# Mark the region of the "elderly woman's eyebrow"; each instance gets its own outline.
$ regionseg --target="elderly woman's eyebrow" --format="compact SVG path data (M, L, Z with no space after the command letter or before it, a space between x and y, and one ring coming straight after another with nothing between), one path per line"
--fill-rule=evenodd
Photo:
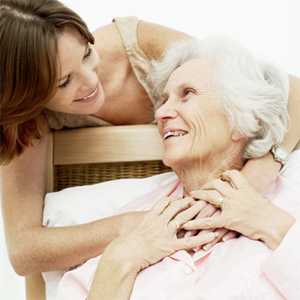
M161 101L166 101L169 97L169 93L168 92L164 92L162 93L160 99L161 97Z
M180 94L183 89L188 88L193 88L194 84L191 82L185 82L181 84L176 87L175 90L177 94ZM162 93L160 97L161 101L167 101L169 97L169 92L166 91Z
M177 87L176 91L177 89L177 92L180 92L182 89L189 88L193 87L195 85L191 82L185 82L181 84Z

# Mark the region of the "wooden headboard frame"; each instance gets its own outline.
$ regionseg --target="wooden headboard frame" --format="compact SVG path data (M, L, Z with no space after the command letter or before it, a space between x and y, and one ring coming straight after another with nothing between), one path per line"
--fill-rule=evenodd
M47 191L50 192L54 190L55 171L55 167L63 165L105 163L157 161L161 160L163 151L161 140L156 125L133 125L129 126L114 126L78 129L57 131L51 134L49 151L48 156L48 168ZM26 300L45 300L45 288L41 274L35 274L26 278Z

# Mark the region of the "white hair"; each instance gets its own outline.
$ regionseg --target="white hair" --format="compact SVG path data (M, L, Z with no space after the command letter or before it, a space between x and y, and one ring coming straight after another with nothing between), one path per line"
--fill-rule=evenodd
M207 60L212 63L215 75L214 81L217 94L219 99L223 105L231 125L245 136L249 138L244 154L244 158L250 158L263 156L270 150L273 145L278 144L282 142L288 126L288 110L287 110L289 86L288 76L278 68L270 64L259 62L245 49L236 42L224 37L210 37L202 40L194 39L186 40L172 45L167 51L161 61L152 61L152 72L149 73L149 78L155 87L155 97L159 97L169 77L174 70L189 60L199 58Z

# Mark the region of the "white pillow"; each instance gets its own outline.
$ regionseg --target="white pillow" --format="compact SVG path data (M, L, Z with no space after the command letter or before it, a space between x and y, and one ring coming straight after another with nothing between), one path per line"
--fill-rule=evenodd
M86 223L115 214L121 207L127 204L131 201L157 189L162 182L166 183L166 181L173 180L177 176L173 173L167 173L140 179L126 179L116 180L90 185L74 187L68 188L58 192L53 192L46 195L44 208L43 225L50 227L54 227L67 226Z

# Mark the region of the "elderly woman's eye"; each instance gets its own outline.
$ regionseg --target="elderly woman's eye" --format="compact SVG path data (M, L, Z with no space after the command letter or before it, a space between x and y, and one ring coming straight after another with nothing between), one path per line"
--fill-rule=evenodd
M197 92L192 88L185 88L183 91L183 96L186 96L190 94L194 94Z

